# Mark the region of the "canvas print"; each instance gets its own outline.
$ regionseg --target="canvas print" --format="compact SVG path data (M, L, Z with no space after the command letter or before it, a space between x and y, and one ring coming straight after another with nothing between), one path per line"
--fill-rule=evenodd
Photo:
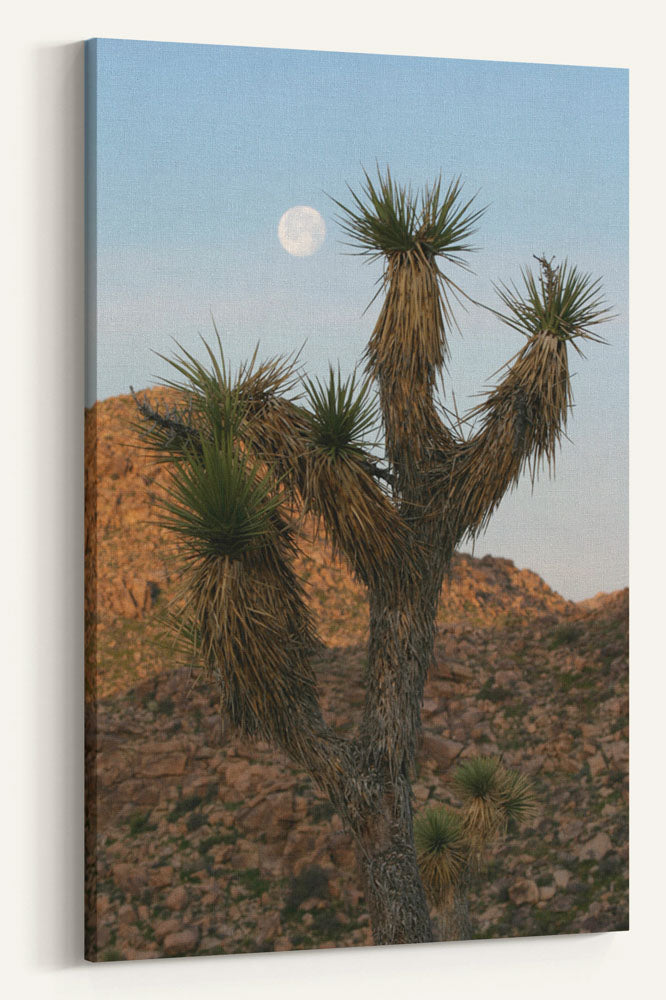
M628 929L627 271L628 76L625 70L95 39L86 45L87 382L86 461L86 957L104 961L615 931Z

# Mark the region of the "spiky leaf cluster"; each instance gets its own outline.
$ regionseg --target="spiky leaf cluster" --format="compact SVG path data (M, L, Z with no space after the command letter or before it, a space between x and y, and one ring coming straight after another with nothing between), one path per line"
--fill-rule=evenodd
M367 437L375 427L377 419L377 407L371 396L371 382L367 379L357 385L356 372L343 381L338 368L337 375L330 366L328 382L323 383L318 379L305 379L304 386L309 406L308 419L310 426L312 445L333 459L346 455L360 456L372 442Z
M167 496L159 502L164 513L160 523L179 537L189 558L228 557L233 560L253 548L260 547L275 532L275 515L280 503L272 478L265 470L234 449L231 441L226 438L221 442L201 436L198 449L184 453L180 461L171 468Z
M456 531L461 538L466 532L473 536L484 529L507 490L516 485L526 469L533 482L542 468L554 473L558 448L565 433L573 399L567 346L574 336L592 338L592 334L577 327L578 333L563 333L570 321L559 325L552 313L552 302L562 278L552 274L554 292L543 293L538 310L530 301L529 295L514 299L515 311L522 321L514 323L529 338L505 370L502 378L466 416L467 423L480 422L477 431L458 446L454 466L442 466L435 473L448 493L448 510L456 520ZM550 315L550 328L544 327Z
M427 895L434 906L440 908L445 907L450 904L455 887L460 881L467 859L468 850L461 818L453 811L442 806L430 808L416 818L414 825L414 839L419 868Z
M328 383L305 382L306 407L293 394L293 364L277 359L258 365L255 356L234 375L228 370L218 337L219 355L206 343L207 364L183 349L169 362L175 374L164 381L176 400L162 413L145 398L136 397L145 445L170 466L166 490L160 501L161 524L177 539L184 572L177 613L167 617L175 624L179 647L191 643L201 664L216 675L227 714L247 733L261 733L304 754L303 740L322 724L309 659L316 644L310 613L293 567L300 517L309 513L323 528L328 538L362 580L382 580L389 562L405 564L405 526L372 473L373 462L365 447L376 416L368 383L330 373Z
M328 382L306 379L304 385L309 407L304 413L308 426L306 476L303 492L306 509L323 528L335 551L345 555L354 573L366 583L381 580L388 567L410 559L405 554L407 534L405 526L388 498L373 476L369 448L374 443L367 437L376 428L377 408L371 394L372 386L369 378L358 384L355 373L344 380L330 368Z
M536 276L530 268L521 269L524 287L521 291L514 283L508 285L503 283L496 285L497 292L508 311L500 316L504 323L529 338L540 335L551 335L562 341L573 342L577 339L604 341L591 329L612 317L610 311L605 305L601 290L601 279L593 280L591 275L582 272L566 260L560 265L554 267L552 261L543 256L537 258L540 272Z
M470 759L458 766L453 778L453 785L463 801L462 823L474 853L478 856L495 837L504 833L511 820L526 820L534 810L534 794L532 785L528 778L516 771L505 767L500 758L492 756L479 756Z
M417 196L410 187L395 183L388 168L384 175L378 170L377 180L373 181L365 170L360 196L350 189L353 205L348 207L333 198L340 211L339 224L359 254L373 258L405 253L419 249L430 258L440 256L456 264L463 264L463 254L475 249L469 241L485 209L472 209L474 198L463 201L461 178L454 179L444 191L441 177L431 186L426 186Z
M414 840L421 877L430 902L442 914L450 913L468 891L471 874L480 869L486 851L493 841L507 830L510 824L528 820L535 811L534 789L530 780L519 772L505 767L499 757L477 756L464 761L454 773L453 784L463 803L460 812L444 806L430 807L415 818L414 825Z
M451 300L463 293L449 275L439 267L442 262L465 267L465 255L474 249L470 239L484 210L472 208L474 199L463 200L461 180L457 179L444 188L440 179L418 193L395 182L388 169L374 181L367 172L360 193L351 192L352 202L348 207L337 201L342 229L360 255L383 259L384 269L379 291L386 292L383 305L366 351L366 370L380 388L382 421L386 435L386 454L396 473L396 492L413 502L418 471L432 449L441 444L442 430L433 400L434 383L447 358L447 332L455 323Z

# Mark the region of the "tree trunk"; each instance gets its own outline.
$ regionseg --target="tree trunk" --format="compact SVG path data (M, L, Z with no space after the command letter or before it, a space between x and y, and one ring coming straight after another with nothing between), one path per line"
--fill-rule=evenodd
M385 944L416 943L432 941L433 937L428 905L419 874L413 839L413 830L409 782L402 778L396 784L392 792L385 796L383 807L371 816L362 833L356 839L356 854L370 917L374 943L378 945Z
M444 924L444 935L443 940L449 941L470 940L474 935L469 913L469 896L466 886L456 893L451 908L446 912Z
M428 904L421 880L414 845L411 780L420 730L420 717L424 686L433 651L435 602L432 597L432 571L428 573L404 576L397 587L375 586L370 593L370 631L365 709L361 733L363 753L361 771L373 793L370 799L377 804L355 834L357 857L371 922L375 944L415 943L433 941L433 935Z

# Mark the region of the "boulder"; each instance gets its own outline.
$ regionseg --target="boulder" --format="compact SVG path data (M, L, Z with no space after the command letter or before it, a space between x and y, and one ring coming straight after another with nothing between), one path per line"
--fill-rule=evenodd
M612 849L612 843L609 836L604 832L599 832L597 835L576 850L576 853L580 860L591 859L599 861Z
M172 933L166 936L163 943L163 948L165 955L169 956L186 955L191 955L197 947L199 936L197 931L193 928L188 928L183 930Z
M423 758L432 760L442 769L448 769L456 758L459 756L463 748L463 744L454 740L450 739L434 734L425 733L423 737L422 744Z
M508 891L509 897L515 905L532 904L539 902L539 889L534 881L529 879L520 879L511 886Z
M141 866L135 865L125 862L121 862L113 865L112 870L113 877L116 884L120 888L131 893L136 893L146 886L146 876L145 869Z
M187 906L188 898L186 889L182 884L172 889L165 898L164 905L171 910L183 910Z

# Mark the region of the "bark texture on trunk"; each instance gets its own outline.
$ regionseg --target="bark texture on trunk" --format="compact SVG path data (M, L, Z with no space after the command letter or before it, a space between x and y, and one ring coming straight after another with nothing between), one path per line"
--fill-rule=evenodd
M375 944L419 943L432 941L433 937L428 905L420 878L414 849L405 838L396 838L390 848L369 854L360 851L358 857Z
M444 941L470 940L473 936L473 930L469 910L469 897L467 891L463 889L455 894L453 904L450 910L446 912L444 927Z
M428 904L420 877L414 845L411 799L411 784L406 773L393 778L385 776L376 808L366 816L365 821L356 834L356 856L370 915L374 944L419 943L433 940Z
M376 945L433 941L433 934L428 903L419 872L414 843L411 781L420 734L423 691L433 654L436 599L442 580L441 561L437 559L430 563L421 556L417 559L418 571L406 574L398 569L393 576L393 586L377 585L370 590L370 631L364 714L361 729L361 772L375 789L372 801L377 804L367 816L367 821L355 834L357 857Z

